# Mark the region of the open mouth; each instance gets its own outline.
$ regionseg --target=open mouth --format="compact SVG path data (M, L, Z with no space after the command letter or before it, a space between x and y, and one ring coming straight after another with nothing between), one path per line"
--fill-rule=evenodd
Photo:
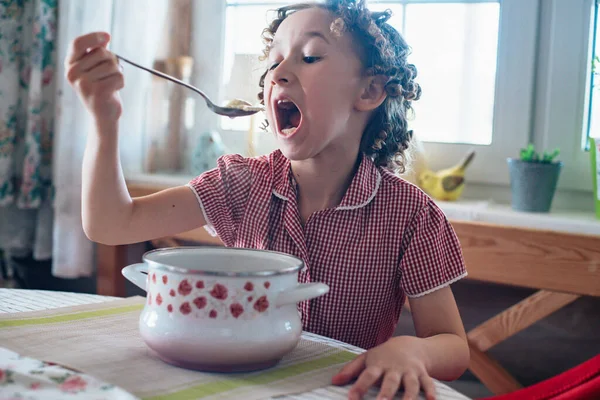
M302 115L295 103L287 99L277 100L275 109L277 116L278 131L285 136L291 136L298 128L302 119Z

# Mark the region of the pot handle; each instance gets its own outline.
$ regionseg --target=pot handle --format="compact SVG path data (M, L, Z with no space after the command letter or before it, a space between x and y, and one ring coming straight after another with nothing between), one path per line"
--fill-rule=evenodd
M329 286L323 283L308 283L306 284L301 284L281 292L276 299L275 303L276 307L279 307L290 304L296 304L299 302L315 298L323 295L329 292Z
M145 291L147 291L146 283L147 281L148 266L143 263L138 263L127 266L122 269L122 275L127 279Z

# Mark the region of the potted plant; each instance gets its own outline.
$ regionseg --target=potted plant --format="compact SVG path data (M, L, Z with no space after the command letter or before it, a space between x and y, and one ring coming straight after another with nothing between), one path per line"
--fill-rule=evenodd
M557 149L550 153L544 152L540 155L535 149L533 144L529 144L527 148L520 150L520 159L510 158L508 160L512 197L512 208L517 211L540 212L548 212L551 207L559 176L563 163L555 160L559 154L559 150Z

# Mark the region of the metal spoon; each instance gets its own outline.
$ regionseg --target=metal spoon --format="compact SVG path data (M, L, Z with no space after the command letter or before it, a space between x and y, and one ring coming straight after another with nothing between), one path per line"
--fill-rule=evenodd
M233 118L237 117L248 116L264 110L264 107L260 106L255 106L245 101L236 99L229 102L228 106L224 107L215 105L204 92L197 88L171 76L150 68L145 67L122 57L122 56L115 54L116 58L136 67L185 87L197 93L204 98L209 109L217 114Z

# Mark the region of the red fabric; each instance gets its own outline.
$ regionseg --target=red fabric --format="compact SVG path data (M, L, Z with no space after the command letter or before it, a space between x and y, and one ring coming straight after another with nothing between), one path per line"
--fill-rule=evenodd
M488 398L482 400L596 400L600 399L600 355L556 376L526 388L507 394Z
M596 376L591 379L580 384L580 385L552 398L552 400L596 400L600 399L600 376Z
M392 336L406 295L420 296L444 286L466 275L461 249L453 229L440 209L421 190L384 169L376 167L369 157L363 157L352 181L339 206L314 213L303 226L300 220L297 201L297 189L288 159L278 150L268 155L250 159L231 154L220 158L216 169L204 173L188 184L196 194L207 219L226 246L272 250L292 254L304 260L306 267L299 275L299 282L324 282L330 286L329 294L301 304L301 315L305 330L368 349L384 342Z

